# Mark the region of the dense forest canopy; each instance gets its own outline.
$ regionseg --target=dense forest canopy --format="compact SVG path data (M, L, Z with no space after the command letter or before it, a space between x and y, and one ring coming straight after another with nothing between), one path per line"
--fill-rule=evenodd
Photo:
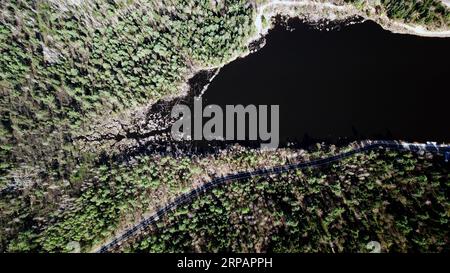
M154 205L148 196L169 198L187 188L186 180L200 173L200 166L192 169L192 158L179 159L154 157L138 157L136 165L130 166L114 162L99 162L99 153L81 151L74 141L75 136L94 120L106 119L113 115L177 93L181 84L194 72L204 68L217 67L248 50L248 39L256 34L255 19L257 7L268 1L153 0L2 0L0 4L0 187L0 251L68 251L67 244L74 240L82 243L83 250L87 251L112 233L119 225L124 215L133 211L143 213ZM437 0L411 1L394 1L382 0L374 3L381 12L391 18L437 28L449 27L450 12ZM255 155L251 153L236 159L236 167L245 166L247 161L256 162ZM350 2L356 6L373 5L374 1L344 0L335 3Z
M446 198L445 193L448 189L445 167L435 159L429 157L389 151L380 151L352 157L345 161L322 169L299 170L270 177L257 177L240 182L234 182L213 190L201 198L197 198L193 202L178 208L139 237L117 250L129 252L274 252L288 253L309 252L368 252L372 250L366 247L370 241L380 242L382 252L440 252L449 250L448 226L449 216L446 210Z

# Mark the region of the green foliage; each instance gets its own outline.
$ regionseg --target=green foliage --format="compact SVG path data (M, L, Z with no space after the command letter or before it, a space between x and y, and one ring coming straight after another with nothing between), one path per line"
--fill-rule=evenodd
M435 252L448 251L449 241L447 224L450 217L448 213L448 168L442 163L442 158L431 159L406 153L373 152L369 154L354 156L341 163L322 169L313 169L275 176L270 178L254 178L241 183L237 182L215 189L210 193L176 210L142 235L129 242L120 250L128 252L213 252L222 251L245 252L367 252L366 246L368 242L375 240L380 242L384 252ZM436 183L423 183L429 179Z
M103 165L98 169L98 173L92 174L86 173L82 176L90 181L85 181L84 187L80 196L75 202L71 210L67 210L62 214L55 214L53 218L54 224L50 226L41 233L36 230L23 232L18 235L18 239L11 242L8 247L8 251L31 251L64 252L68 243L75 241L79 243L84 250L88 250L95 244L101 241L117 229L121 219L126 219L130 221L135 221L132 217L126 217L133 213L144 212L157 203L157 192L166 191L166 197L170 197L184 188L191 175L187 158L179 162L167 157L156 160L143 156L134 166L116 165L109 166ZM155 184L151 181L164 181L164 184ZM72 179L79 180L79 174Z
M408 22L418 23L426 25L446 26L450 26L450 11L443 5L441 1L435 0L426 0L422 1L416 0L411 1L385 0L380 1L385 7L387 11L387 15L392 18L398 19L402 19Z
M35 231L45 229L48 219L59 213L59 206L64 200L78 199L81 192L86 197L91 194L90 204L109 206L105 208L93 208L89 210L90 215L68 221L61 228L72 228L80 233L65 232L55 227L62 236L69 234L88 242L108 225L111 217L119 215L114 206L94 195L110 196L104 192L83 192L96 175L95 155L82 151L74 142L74 138L91 122L178 92L180 87L192 71L206 66L217 65L242 52L246 47L246 41L253 30L253 7L242 0L232 0L217 4L208 0L197 1L177 0L152 1L104 0L83 1L78 7L65 7L64 1L7 1L1 5L0 28L0 187L3 188L14 181L25 165L32 175L25 174L25 179L38 181L18 198L10 197L0 200L0 205L5 207L1 214L0 250L6 250L9 240L31 229ZM161 176L160 179L138 181L145 187L157 189L168 185L171 189L178 188L171 176ZM48 250L61 250L66 239L55 239L43 242ZM102 223L96 221L105 210L112 211ZM125 178L117 183L133 183ZM115 207L126 207L124 202ZM160 176L159 168L154 175ZM102 173L102 179L106 179L106 174ZM10 247L11 252L17 248Z
M402 20L408 23L420 24L431 27L450 27L450 10L439 0L380 0L374 3L380 4L375 6L381 9L389 18ZM344 0L347 2L354 4L357 8L362 9L367 5L367 1L363 0Z
M68 242L79 241L85 251L110 235L122 222L135 220L132 211L138 216L190 187L189 178L202 172L188 159L143 157L133 166L104 162L98 164L98 154L91 154L80 149L75 143L76 136L91 122L175 93L193 70L221 64L246 50L248 37L253 33L254 6L245 0L211 1L165 0L161 1L97 0L85 1L77 8L60 6L65 1L38 1L14 0L0 4L0 189L17 181L30 184L18 195L7 195L0 200L0 251L66 251ZM256 228L240 224L262 218L255 209L264 206L262 213L269 215L267 226L273 228L273 233L264 231L273 241L272 250L284 250L286 237L276 231L284 229L296 239L311 236L318 228L324 230L328 241L336 226L346 219L348 210L342 211L341 204L351 204L350 211L358 211L361 197L376 200L372 209L384 208L378 193L389 190L392 199L404 206L417 209L423 198L434 198L431 204L448 204L447 197L442 192L442 173L428 162L409 157L393 160L394 155L385 155L390 158L387 162L365 158L378 173L379 179L349 176L350 182L365 181L361 192L346 188L346 184L330 183L325 187L325 182L337 178L327 173L317 174L310 170L296 173L292 183L261 181L251 188L236 184L228 186L235 192L233 200L224 190L214 191L216 198L206 198L192 204L195 210L205 209L205 216L189 219L185 209L173 217L185 217L180 226L173 226L159 238L151 237L147 243L143 242L139 249L155 251L190 249L194 246L209 249L255 249L266 244L255 241ZM436 26L448 25L450 18L448 11L435 1L381 1L389 17ZM258 153L244 151L216 161L242 168L257 165ZM436 208L431 212L416 214L419 223L433 221L443 225L448 224L448 205L446 209ZM188 242L185 237L173 238L190 232L201 224L206 226L200 229L207 238L217 235L206 244L197 233ZM340 201L339 206L330 206L324 217L318 217L315 207L303 207L303 199L317 207ZM408 235L415 232L410 222L399 222L397 229ZM419 237L412 240L424 250L428 245ZM298 218L287 219L285 213L300 212ZM351 236L370 236L364 230L356 234L350 229ZM264 204L262 196L272 196L273 203ZM318 250L317 245L304 245L304 250ZM423 173L417 169L418 163L431 172ZM226 225L231 219L236 226L232 231ZM380 226L382 219L367 216ZM394 245L403 251L405 246L396 241ZM325 152L318 150L313 157L323 156ZM363 222L365 228L373 227L373 223ZM285 163L275 156L271 162ZM409 192L404 192L404 188L417 187ZM280 181L291 180L282 175ZM210 231L206 223L214 223ZM226 236L232 236L233 240L227 241ZM324 187L328 195L322 196ZM241 240L242 233L249 236ZM389 182L394 177L397 184ZM408 173L417 173L415 178Z
M83 157L72 142L75 134L92 121L116 112L176 93L192 70L221 63L242 52L246 47L246 41L252 30L253 7L241 0L234 0L219 4L206 0L193 2L185 0L155 2L151 1L87 1L77 8L62 9L59 4L46 1L37 1L35 5L28 1L17 0L6 3L1 7L2 11L0 30L0 84L1 88L0 105L1 120L0 125L0 161L9 163L1 165L0 172L2 178L20 161L47 169L56 161L60 167L54 171L57 176L69 177L75 163Z

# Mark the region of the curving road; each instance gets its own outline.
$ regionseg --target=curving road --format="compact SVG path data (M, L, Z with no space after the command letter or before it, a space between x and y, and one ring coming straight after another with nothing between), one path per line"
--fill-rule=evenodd
M216 178L196 188L185 194L180 195L174 200L163 207L149 217L144 219L132 227L126 230L121 234L99 248L94 252L101 253L107 252L111 249L119 245L130 237L137 234L150 225L154 224L163 216L177 207L187 202L213 188L231 181L240 180L256 176L265 176L273 174L277 174L291 170L318 167L342 160L356 154L361 153L380 148L387 148L395 150L412 151L416 152L421 151L425 151L435 153L445 154L446 162L450 154L450 145L438 145L434 143L420 144L395 141L366 141L359 144L349 151L325 158L305 162L283 165L271 168L261 169L245 172L240 172L230 175Z

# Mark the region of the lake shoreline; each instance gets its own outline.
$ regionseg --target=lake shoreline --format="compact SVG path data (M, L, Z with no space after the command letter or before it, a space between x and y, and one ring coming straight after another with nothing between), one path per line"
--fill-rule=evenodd
M209 66L202 66L196 65L187 71L183 80L177 93L166 97L143 106L128 110L116 116L111 117L101 121L101 125L94 125L92 129L87 132L81 132L76 139L80 140L80 145L86 147L93 146L94 150L99 146L102 146L102 135L115 135L119 127L119 134L126 135L120 132L120 128L125 127L130 127L130 124L135 123L138 117L144 117L154 105L179 100L184 100L188 97L193 96L191 90L193 82L198 74L207 71L210 75L212 70L214 74L204 82L201 90L194 94L203 94L208 91L208 86L223 67L239 59L243 59L249 55L257 52L266 45L266 37L269 31L284 21L295 19L299 19L306 24L315 26L324 31L333 31L332 26L343 26L372 21L372 19L361 16L360 11L350 5L340 6L327 3L309 3L312 1L271 1L257 8L255 12L255 33L248 38L246 43L247 50L239 53L219 65ZM282 7L286 7L298 5L304 8L309 8L317 6L324 9L313 17L308 17L308 13L313 10L306 10L305 13L300 13L296 10L276 9L272 10L266 9L272 5ZM384 24L379 20L374 22L390 32L401 34L406 32ZM429 32L423 33L407 33L415 35L431 37L436 33L436 37L440 37L439 32ZM262 20L263 16L270 18L270 22L263 27ZM134 146L135 140L125 140L129 143L124 146ZM150 127L159 130L163 127L151 125ZM116 146L116 142L115 143L105 145L110 148ZM110 132L109 128L113 128L116 132ZM392 23L398 24L394 20L389 20ZM337 14L335 10L342 12ZM93 138L95 134L100 136ZM277 18L284 18L278 21ZM150 121L152 124L156 122ZM92 132L96 132L93 136ZM89 144L91 141L93 145Z

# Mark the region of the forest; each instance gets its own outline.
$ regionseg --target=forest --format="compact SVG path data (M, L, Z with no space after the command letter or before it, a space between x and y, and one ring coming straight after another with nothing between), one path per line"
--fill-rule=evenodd
M225 185L212 191L188 204L178 208L138 237L115 250L119 252L174 252L278 252L282 253L313 252L330 253L353 252L371 252L368 243L375 241L380 243L382 252L445 252L449 250L448 224L450 219L448 212L448 168L444 167L442 157L434 157L426 154L419 156L409 153L385 150L351 157L340 163L320 169L309 169L305 171L295 171L269 177L258 177Z
M398 19L407 23L412 23L432 27L448 27L450 24L450 10L439 0L379 0L375 1L359 0L344 0L345 2L354 4L359 8L367 6L374 6L380 14L381 13L386 14L389 18Z
M20 230L27 236L43 229L40 222L42 217L51 219L51 213L58 209L58 202L79 196L81 187L86 186L87 176L102 169L95 163L98 155L81 152L74 143L74 135L94 120L174 93L190 72L204 66L218 64L240 52L246 47L245 38L252 33L252 5L240 0L234 0L212 5L210 1L130 1L126 0L106 1L82 1L80 6L71 6L67 2L14 0L1 2L0 29L0 88L0 188L18 188L19 197L7 193L1 200L1 249L5 249L5 243Z
M230 0L224 1L197 0L108 0L73 1L39 0L7 0L0 3L0 252L68 252L67 245L73 241L80 242L83 251L89 251L128 223L135 221L142 215L214 174L208 173L211 166L229 168L226 170L247 169L288 162L286 154L295 154L295 151L280 151L266 154L259 151L225 150L224 155L201 156L139 155L131 160L132 164L118 162L96 151L83 151L74 140L94 121L103 120L160 99L176 95L181 84L185 83L191 74L203 69L219 66L248 50L248 38L255 34L254 20L256 7L263 1ZM427 209L421 202L425 196L448 203L447 198L441 191L448 188L448 181L444 183L438 170L412 178L405 173L403 168L411 168L420 173L422 168L432 168L427 161L413 157L402 159L406 162L417 160L424 163L416 168L401 165L395 172L406 188L418 195L416 200L393 188L392 198L410 208ZM395 241L391 249L405 250L409 247L416 249L440 250L448 238L433 229L448 219L442 208L433 203L430 210L416 216L423 218L404 225L396 228L405 236L412 236L417 242L410 246ZM384 1L380 3L390 17L434 26L449 25L449 11L435 0L413 1ZM165 246L166 241L155 243L155 249L145 244L157 239L150 237L130 248L145 251L170 251L188 247L185 242L177 242L172 246ZM423 230L436 235L436 242L423 242L408 229L421 227L425 223L430 225ZM268 187L263 181L260 191L250 200L267 191L280 191L280 197L292 184L283 184L280 177L277 188ZM356 195L351 202L358 202L359 198L374 198L387 190L374 184L370 196ZM290 248L277 243L288 239L280 237L269 246L263 244L261 249L282 251ZM217 242L200 249L242 249L243 245L232 246ZM315 244L303 249L329 250L318 236ZM329 183L312 172L309 183L321 185ZM285 223L273 223L274 227L283 228L298 224L298 219L294 218ZM392 159L369 164L377 167L390 168ZM322 156L333 152L319 150L307 156ZM343 243L336 243L336 250L357 248L356 242L349 248L343 248ZM436 224L427 219L427 213L439 216ZM252 208L241 207L242 214L253 213ZM303 227L294 230L291 236L297 236L304 231ZM333 219L344 213L336 207ZM243 184L236 184L236 190L244 192ZM422 184L429 180L434 183L428 188ZM408 181L422 185L418 188L410 186ZM330 192L322 198L336 198ZM209 202L210 196L195 202ZM281 214L271 220L281 221ZM224 197L228 194L225 189L220 189ZM217 213L225 208L213 207ZM366 167L363 163L354 162L357 166ZM321 200L315 193L314 202ZM299 177L294 177L298 183L303 183ZM392 243L387 236L385 245ZM300 186L296 191L308 190ZM252 245L249 249L261 250ZM367 230L375 224L370 222ZM347 201L341 198L340 205Z

